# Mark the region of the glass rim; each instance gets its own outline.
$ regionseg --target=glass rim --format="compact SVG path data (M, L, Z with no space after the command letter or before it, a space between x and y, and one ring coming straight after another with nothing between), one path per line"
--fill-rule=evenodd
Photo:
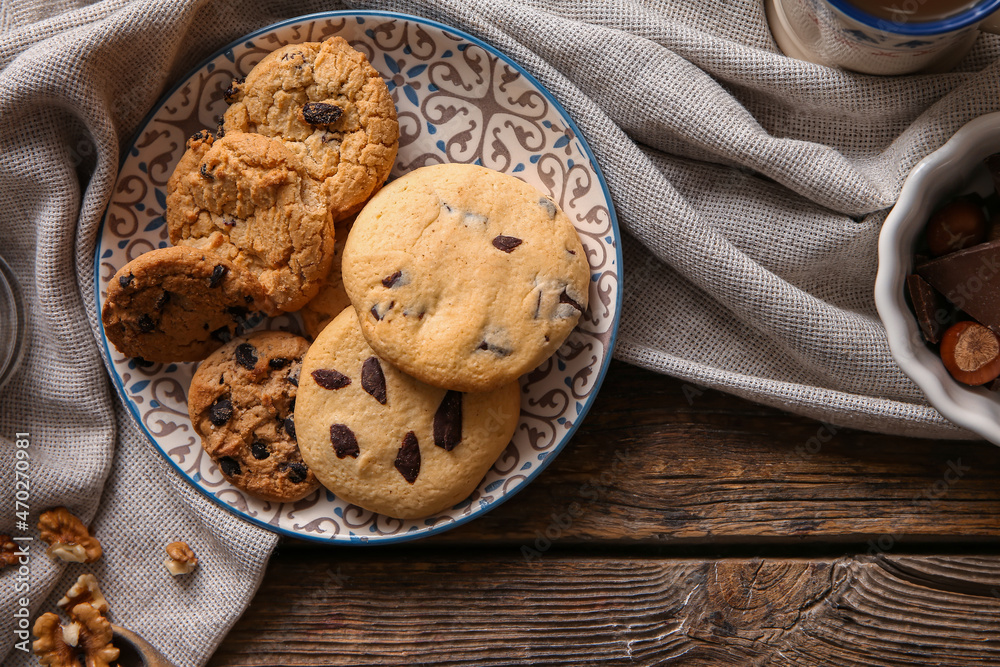
M827 0L832 7L849 18L866 26L883 32L909 36L929 36L942 35L962 29L982 21L1000 7L1000 0L985 0L964 11L948 17L931 21L898 22L876 16L861 9L847 0Z

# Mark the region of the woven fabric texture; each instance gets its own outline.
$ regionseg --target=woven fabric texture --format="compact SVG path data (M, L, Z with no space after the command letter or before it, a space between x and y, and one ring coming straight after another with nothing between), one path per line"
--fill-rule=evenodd
M15 433L29 432L31 525L45 508L63 504L93 526L106 551L98 564L66 566L47 557L37 539L31 545L29 593L15 588L20 573L11 567L0 573L0 628L6 665L35 664L13 645L20 597L28 596L31 618L49 610L81 572L96 573L119 621L144 635L179 666L202 665L253 596L277 538L212 505L177 476L142 437L117 399L101 360L92 276L96 237L123 149L147 112L175 80L224 44L275 21L317 11L354 8L415 13L472 32L521 63L557 97L582 129L606 177L624 234L624 307L616 356L625 361L835 424L920 437L969 437L935 412L892 360L872 300L878 231L910 168L974 117L1000 109L1000 38L983 34L968 57L949 74L879 78L839 71L785 58L771 39L760 0L407 0L346 3L294 0L0 0L0 254L14 268L29 310L29 349L24 365L0 395L1 467L9 490L0 532L14 533ZM197 577L170 580L162 566L164 544L176 539L188 540L203 562Z

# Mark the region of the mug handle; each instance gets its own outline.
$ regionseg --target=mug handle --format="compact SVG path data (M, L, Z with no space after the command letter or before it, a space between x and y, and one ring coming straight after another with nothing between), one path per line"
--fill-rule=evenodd
M984 32L995 34L1000 34L1000 10L998 10L988 16L978 24L978 29Z

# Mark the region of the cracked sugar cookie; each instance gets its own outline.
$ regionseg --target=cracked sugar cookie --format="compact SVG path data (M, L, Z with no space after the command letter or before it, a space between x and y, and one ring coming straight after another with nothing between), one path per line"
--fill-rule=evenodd
M121 268L108 284L107 297L102 309L102 319L108 340L123 354L155 362L198 361L241 332L251 311L269 310L263 288L251 273L218 255L194 248L178 246L157 249L144 253Z
M405 519L425 517L457 504L472 492L507 445L519 420L520 392L516 381L486 393L466 394L425 385L380 359L364 340L354 309L348 307L323 329L304 358L294 416L302 456L321 483L345 501L387 516Z
M333 257L335 227L319 187L306 173L301 161L281 141L254 134L233 134L217 139L205 130L188 139L187 149L169 180L166 217L171 243L211 250L254 274L278 311L296 311L315 296L327 274Z
M223 130L227 135L232 132L254 133L279 139L300 158L311 178L320 183L335 220L341 220L357 212L388 177L397 153L399 130L395 108L385 82L364 56L340 37L332 37L324 41L288 45L268 54L242 81L236 80L225 95L231 105L223 117Z
M224 477L236 487L260 499L278 502L291 502L302 498L318 488L319 482L300 456L294 417L299 378L303 358L309 346L305 339L287 332L265 331L235 339L217 350L200 364L191 382L188 407L191 421L201 438L204 449L219 467Z
M346 291L358 313L364 335L380 356L422 381L440 387L465 391L486 391L505 385L538 365L561 345L587 307L590 271L580 239L568 217L549 198L517 178L475 165L447 164L417 169L383 187L358 216L343 250L343 277Z

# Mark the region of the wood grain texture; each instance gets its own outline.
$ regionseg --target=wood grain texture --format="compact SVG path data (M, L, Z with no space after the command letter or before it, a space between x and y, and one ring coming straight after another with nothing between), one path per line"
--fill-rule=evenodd
M980 442L905 439L836 429L615 362L593 410L569 445L527 489L468 525L416 543L386 548L329 548L284 540L257 596L210 663L214 667L242 665L722 665L851 667L1000 665L1000 448ZM789 559L818 548L832 556Z
M526 489L478 520L431 539L432 543L522 543L557 534L559 544L599 542L625 544L756 544L816 541L852 542L881 552L928 542L1000 541L1000 448L982 441L947 441L892 437L836 428L712 391L707 391L634 367L614 361L593 408L576 435L545 471Z
M558 557L534 564L518 559L425 554L412 560L371 550L330 552L326 559L315 549L286 547L273 561L258 596L209 664L215 667L243 665L611 665L829 665L833 666L1000 665L1000 596L983 593L1000 584L1000 557L843 557L831 559L736 559L706 560ZM980 590L955 591L952 581L979 581Z

